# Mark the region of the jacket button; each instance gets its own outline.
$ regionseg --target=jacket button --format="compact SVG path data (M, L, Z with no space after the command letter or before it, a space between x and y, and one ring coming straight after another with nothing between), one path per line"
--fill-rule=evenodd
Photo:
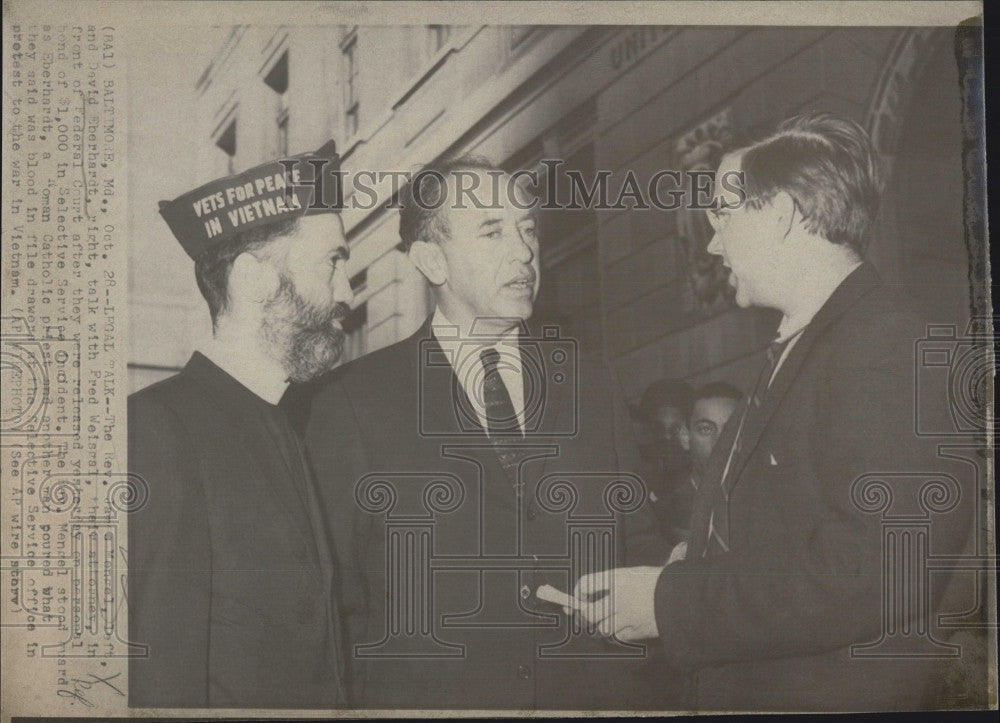
M527 585L523 585L520 589L520 594L521 598L525 600L529 598L531 593L530 589Z
M526 680L531 677L531 669L527 666L523 665L519 665L517 669L518 675L520 679Z
M527 521L534 521L537 515L533 507L528 507L526 514Z

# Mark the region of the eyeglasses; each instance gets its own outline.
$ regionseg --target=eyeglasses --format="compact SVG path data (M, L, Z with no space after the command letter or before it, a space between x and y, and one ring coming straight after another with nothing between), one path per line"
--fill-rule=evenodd
M706 210L708 217L713 228L720 229L725 228L731 219L732 211L738 208L741 208L743 204L739 205L741 206L720 208L714 207Z
M746 197L735 205L719 206L718 198L716 201L716 206L705 210L714 228L724 228L731 219L731 215L733 211L746 208L757 211L760 207L760 196Z

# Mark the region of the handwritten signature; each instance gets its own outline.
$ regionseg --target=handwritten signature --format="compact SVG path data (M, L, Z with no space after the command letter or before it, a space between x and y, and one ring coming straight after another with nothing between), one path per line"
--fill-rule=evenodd
M72 699L71 705L78 702L87 707L92 708L96 706L83 694L96 687L106 686L119 696L125 697L125 693L111 682L123 673L118 673L104 678L89 673L86 678L71 678L72 689L61 689L56 692L61 697Z

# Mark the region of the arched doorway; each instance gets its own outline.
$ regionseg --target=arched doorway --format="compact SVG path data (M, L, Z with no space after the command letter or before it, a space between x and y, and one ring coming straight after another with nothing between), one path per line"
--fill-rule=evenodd
M868 255L888 282L898 284L918 301L932 323L956 324L963 333L969 316L969 257L965 243L963 219L962 114L961 88L954 48L954 29L908 29L900 32L870 106L868 124L874 140L888 163L884 201Z

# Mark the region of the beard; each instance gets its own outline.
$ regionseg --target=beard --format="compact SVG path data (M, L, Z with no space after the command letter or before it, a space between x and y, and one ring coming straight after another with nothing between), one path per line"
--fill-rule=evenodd
M281 271L279 288L274 296L266 302L263 316L262 333L264 340L276 350L292 382L306 382L335 367L342 354L346 335L335 323L343 320L351 310L346 303L333 301L328 305L317 305L299 294L292 279L285 273Z

